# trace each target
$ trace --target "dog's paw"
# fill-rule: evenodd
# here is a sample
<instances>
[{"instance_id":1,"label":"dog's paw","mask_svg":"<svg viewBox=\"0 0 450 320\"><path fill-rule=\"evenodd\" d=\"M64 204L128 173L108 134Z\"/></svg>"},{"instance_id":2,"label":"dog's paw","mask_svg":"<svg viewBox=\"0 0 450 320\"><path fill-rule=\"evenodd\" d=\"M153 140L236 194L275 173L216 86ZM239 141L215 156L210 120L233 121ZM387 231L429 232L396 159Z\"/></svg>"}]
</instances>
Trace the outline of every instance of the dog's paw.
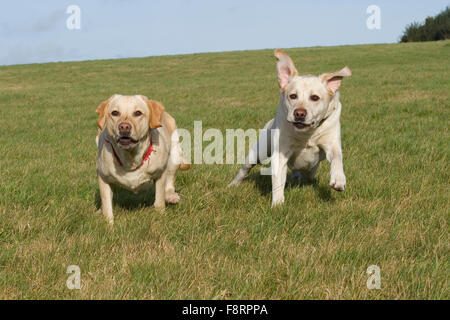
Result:
<instances>
[{"instance_id":1,"label":"dog's paw","mask_svg":"<svg viewBox=\"0 0 450 320\"><path fill-rule=\"evenodd\" d=\"M227 186L227 188L233 187L232 186L237 184L237 182L236 184L234 180L230 182Z\"/></svg>"},{"instance_id":2,"label":"dog's paw","mask_svg":"<svg viewBox=\"0 0 450 320\"><path fill-rule=\"evenodd\" d=\"M237 185L241 184L244 178L237 176L227 185L227 188Z\"/></svg>"},{"instance_id":3,"label":"dog's paw","mask_svg":"<svg viewBox=\"0 0 450 320\"><path fill-rule=\"evenodd\" d=\"M165 198L166 203L172 204L176 204L180 201L180 197L178 193L174 192L170 192L172 193L166 193L166 200Z\"/></svg>"},{"instance_id":4,"label":"dog's paw","mask_svg":"<svg viewBox=\"0 0 450 320\"><path fill-rule=\"evenodd\" d=\"M243 172L242 173L242 168L235 177L227 186L227 188L237 185L241 184L246 177L247 177L247 173Z\"/></svg>"},{"instance_id":5,"label":"dog's paw","mask_svg":"<svg viewBox=\"0 0 450 320\"><path fill-rule=\"evenodd\" d=\"M163 204L155 204L152 206L155 210L160 211L164 211L166 206L165 207L165 203Z\"/></svg>"},{"instance_id":6,"label":"dog's paw","mask_svg":"<svg viewBox=\"0 0 450 320\"><path fill-rule=\"evenodd\" d=\"M271 207L273 208L279 206L281 206L284 202L285 198L284 200L284 196L282 197L277 199L273 198L275 199L272 199L272 203Z\"/></svg>"},{"instance_id":7,"label":"dog's paw","mask_svg":"<svg viewBox=\"0 0 450 320\"><path fill-rule=\"evenodd\" d=\"M330 180L330 186L337 191L343 191L345 188L346 184L346 180L345 175L341 174L342 175L333 175Z\"/></svg>"},{"instance_id":8,"label":"dog's paw","mask_svg":"<svg viewBox=\"0 0 450 320\"><path fill-rule=\"evenodd\" d=\"M107 222L110 226L113 226L114 224L114 216L112 215L104 215L104 217ZM94 213L97 215L103 215L103 212L101 208L99 209Z\"/></svg>"}]
</instances>

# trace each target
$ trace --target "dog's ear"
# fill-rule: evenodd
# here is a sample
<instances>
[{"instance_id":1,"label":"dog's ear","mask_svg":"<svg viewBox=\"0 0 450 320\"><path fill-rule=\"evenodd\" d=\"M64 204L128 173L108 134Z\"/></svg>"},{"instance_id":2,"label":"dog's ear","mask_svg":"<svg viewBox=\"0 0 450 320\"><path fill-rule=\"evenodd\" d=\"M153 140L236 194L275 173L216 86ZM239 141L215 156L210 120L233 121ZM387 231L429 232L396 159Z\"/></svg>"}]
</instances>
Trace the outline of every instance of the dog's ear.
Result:
<instances>
[{"instance_id":1,"label":"dog's ear","mask_svg":"<svg viewBox=\"0 0 450 320\"><path fill-rule=\"evenodd\" d=\"M290 57L282 50L276 48L274 54L277 59L277 63L278 83L280 88L284 91L291 78L299 74L298 73Z\"/></svg>"},{"instance_id":2,"label":"dog's ear","mask_svg":"<svg viewBox=\"0 0 450 320\"><path fill-rule=\"evenodd\" d=\"M335 94L336 92L339 88L343 77L350 76L352 75L351 69L347 66L345 67L339 71L332 73L326 73L321 75L320 77L326 84L326 86L328 90L331 95Z\"/></svg>"},{"instance_id":3,"label":"dog's ear","mask_svg":"<svg viewBox=\"0 0 450 320\"><path fill-rule=\"evenodd\" d=\"M109 98L109 99L102 102L98 105L95 111L99 116L98 120L97 121L97 125L100 130L104 130L103 129L105 125L106 111L110 103L117 95L115 93L114 95Z\"/></svg>"},{"instance_id":4,"label":"dog's ear","mask_svg":"<svg viewBox=\"0 0 450 320\"><path fill-rule=\"evenodd\" d=\"M151 100L144 96L141 96L147 105L149 110L149 128L154 129L162 126L161 121L162 115L164 111L164 109L163 105L159 102L152 100Z\"/></svg>"}]
</instances>

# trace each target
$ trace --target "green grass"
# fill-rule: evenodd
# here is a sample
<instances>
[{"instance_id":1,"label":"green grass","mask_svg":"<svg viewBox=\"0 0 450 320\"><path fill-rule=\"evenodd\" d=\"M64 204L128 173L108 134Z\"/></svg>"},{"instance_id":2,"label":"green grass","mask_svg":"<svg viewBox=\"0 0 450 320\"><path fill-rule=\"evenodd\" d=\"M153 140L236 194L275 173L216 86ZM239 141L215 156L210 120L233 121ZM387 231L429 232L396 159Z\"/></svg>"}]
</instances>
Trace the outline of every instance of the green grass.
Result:
<instances>
[{"instance_id":1,"label":"green grass","mask_svg":"<svg viewBox=\"0 0 450 320\"><path fill-rule=\"evenodd\" d=\"M340 194L328 188L329 163L323 162L318 172L316 184L288 185L285 192L286 202L282 208L270 209L270 177L260 175L257 166L245 183L230 190L225 187L237 172L239 165L193 165L191 170L177 174L177 187L182 196L181 203L162 212L152 211L153 189L136 195L118 189L115 198L115 227L111 230L101 215L95 214L99 201L95 167L96 106L114 93L143 94L160 101L177 120L178 126L193 131L193 120L203 120L203 128L260 128L276 113L278 96L274 56L270 50L113 60L9 66L0 69L0 298L163 299L316 299L449 299L449 157L450 42L444 42L287 49L301 74L331 72L349 64L354 75L344 81L341 88L344 167L347 177L347 189ZM68 290L66 268L70 265L81 266L82 290ZM381 268L381 290L368 290L366 268L373 263Z\"/></svg>"}]
</instances>

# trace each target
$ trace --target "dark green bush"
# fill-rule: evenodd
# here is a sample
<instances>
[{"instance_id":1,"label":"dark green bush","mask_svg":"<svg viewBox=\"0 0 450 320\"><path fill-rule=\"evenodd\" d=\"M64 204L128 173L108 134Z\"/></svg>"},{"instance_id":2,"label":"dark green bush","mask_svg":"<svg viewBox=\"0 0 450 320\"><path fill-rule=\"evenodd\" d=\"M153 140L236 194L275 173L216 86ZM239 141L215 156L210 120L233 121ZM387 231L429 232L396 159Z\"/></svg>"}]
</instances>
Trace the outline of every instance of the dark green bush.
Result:
<instances>
[{"instance_id":1,"label":"dark green bush","mask_svg":"<svg viewBox=\"0 0 450 320\"><path fill-rule=\"evenodd\" d=\"M447 8L434 17L427 17L424 23L422 24L415 22L412 23L407 26L400 39L400 42L432 41L450 39L450 7L445 7Z\"/></svg>"}]
</instances>

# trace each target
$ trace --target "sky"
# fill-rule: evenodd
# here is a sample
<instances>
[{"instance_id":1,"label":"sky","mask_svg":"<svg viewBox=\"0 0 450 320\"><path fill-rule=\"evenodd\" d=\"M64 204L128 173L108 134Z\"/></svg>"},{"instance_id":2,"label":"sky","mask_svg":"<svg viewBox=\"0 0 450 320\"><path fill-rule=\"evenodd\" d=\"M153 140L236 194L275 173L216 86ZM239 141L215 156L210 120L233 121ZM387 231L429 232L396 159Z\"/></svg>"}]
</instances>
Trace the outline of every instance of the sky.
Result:
<instances>
[{"instance_id":1,"label":"sky","mask_svg":"<svg viewBox=\"0 0 450 320\"><path fill-rule=\"evenodd\" d=\"M340 45L397 42L406 25L414 21L422 22L428 16L434 16L450 4L449 0L370 0L317 0L313 1L275 0L75 0L15 0L2 2L0 9L0 65L103 59L224 51ZM380 10L380 29L368 29L366 22L374 12L366 13L369 5L376 5ZM73 23L72 14L66 12L70 5L76 5L80 10L80 28L67 28L67 20Z\"/></svg>"}]
</instances>

